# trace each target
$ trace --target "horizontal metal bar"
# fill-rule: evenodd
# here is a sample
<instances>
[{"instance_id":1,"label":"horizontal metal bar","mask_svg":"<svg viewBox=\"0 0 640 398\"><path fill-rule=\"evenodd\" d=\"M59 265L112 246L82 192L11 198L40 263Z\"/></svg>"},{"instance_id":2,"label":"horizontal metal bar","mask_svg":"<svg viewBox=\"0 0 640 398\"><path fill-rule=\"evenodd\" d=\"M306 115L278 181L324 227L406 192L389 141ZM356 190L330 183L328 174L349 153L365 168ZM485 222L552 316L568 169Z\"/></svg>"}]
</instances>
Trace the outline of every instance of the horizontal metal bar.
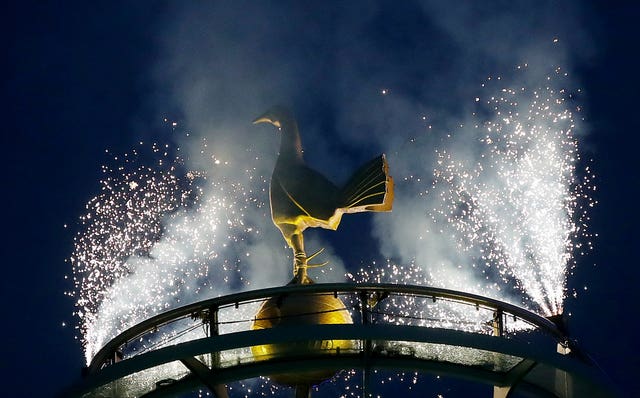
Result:
<instances>
[{"instance_id":1,"label":"horizontal metal bar","mask_svg":"<svg viewBox=\"0 0 640 398\"><path fill-rule=\"evenodd\" d=\"M255 345L285 343L300 341L335 340L403 341L422 343L431 343L474 348L528 359L570 372L577 377L587 380L597 377L594 370L573 358L557 354L551 347L546 353L539 347L509 339L454 330L395 325L353 325L336 324L332 325L311 325L240 332L200 339L163 348L130 358L103 369L96 374L89 376L79 388L79 393L88 392L100 386L142 370L170 362L207 353L235 349ZM401 357L417 362L433 363L438 361L421 359L417 357L377 353L371 358L394 358ZM339 355L327 353L326 357L335 361L335 368L343 368L342 359L355 355L341 351ZM492 372L495 376L488 379L492 382L503 380L495 384L507 383L507 373ZM216 370L216 380L237 367L237 365ZM271 361L255 361L262 362L276 363Z\"/></svg>"}]
</instances>

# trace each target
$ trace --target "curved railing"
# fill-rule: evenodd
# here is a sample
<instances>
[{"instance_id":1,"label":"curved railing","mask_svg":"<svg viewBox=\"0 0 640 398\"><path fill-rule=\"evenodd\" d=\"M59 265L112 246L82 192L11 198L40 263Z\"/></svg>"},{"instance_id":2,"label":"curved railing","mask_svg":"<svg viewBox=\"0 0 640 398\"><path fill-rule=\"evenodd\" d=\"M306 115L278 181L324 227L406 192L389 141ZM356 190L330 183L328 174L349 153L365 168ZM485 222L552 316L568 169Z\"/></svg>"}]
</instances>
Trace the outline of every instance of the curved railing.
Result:
<instances>
[{"instance_id":1,"label":"curved railing","mask_svg":"<svg viewBox=\"0 0 640 398\"><path fill-rule=\"evenodd\" d=\"M443 299L466 304L491 311L496 314L498 322L506 316L510 316L519 319L548 334L562 344L566 343L567 339L554 323L543 317L514 305L474 294L445 289L424 286L371 283L328 283L326 284L294 285L243 292L210 299L184 306L159 314L140 323L121 333L106 344L93 358L88 369L88 373L93 373L110 363L122 347L148 333L157 331L158 328L173 321L198 314L214 312L226 306L238 306L244 303L281 295L290 295L298 293L313 294L338 294L358 293L354 297L361 302L362 294L385 295L408 295L434 300ZM353 306L357 308L367 308L357 301ZM208 318L215 319L213 314Z\"/></svg>"},{"instance_id":2,"label":"curved railing","mask_svg":"<svg viewBox=\"0 0 640 398\"><path fill-rule=\"evenodd\" d=\"M89 397L96 396L121 396L122 388L136 388L128 395L150 397L167 396L204 385L212 391L228 383L262 375L316 371L320 369L362 369L364 380L372 368L416 370L451 375L490 384L503 389L517 388L534 395L544 393L562 397L571 395L556 392L559 379L568 390L600 397L610 396L606 388L597 382L599 372L579 355L560 355L574 349L562 331L548 319L514 305L478 295L445 289L421 286L369 283L331 283L327 284L293 285L243 292L205 300L168 311L144 321L119 334L98 351L87 369L84 381L67 392L65 396ZM269 298L288 298L297 295L329 295L340 298L353 317L353 324L315 324L292 322L269 329L251 330L258 306ZM268 358L255 357L251 348L267 344L297 345L331 340L350 341L354 344L345 349L309 350L302 353L276 355Z\"/></svg>"}]
</instances>

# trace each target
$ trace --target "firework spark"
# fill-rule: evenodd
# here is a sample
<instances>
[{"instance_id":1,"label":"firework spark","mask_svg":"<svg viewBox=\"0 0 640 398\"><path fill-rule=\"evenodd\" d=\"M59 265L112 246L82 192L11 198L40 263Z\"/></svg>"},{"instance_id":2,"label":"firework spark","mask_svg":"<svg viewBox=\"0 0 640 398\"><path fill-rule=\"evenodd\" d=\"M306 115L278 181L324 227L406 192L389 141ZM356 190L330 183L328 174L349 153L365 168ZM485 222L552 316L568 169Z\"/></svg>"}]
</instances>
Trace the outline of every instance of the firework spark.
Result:
<instances>
[{"instance_id":1,"label":"firework spark","mask_svg":"<svg viewBox=\"0 0 640 398\"><path fill-rule=\"evenodd\" d=\"M477 97L478 109L471 129L461 130L475 142L472 162L454 152L442 149L436 151L438 159L434 174L433 191L438 193L438 204L431 215L435 223L443 223L450 229L460 249L473 255L473 268L487 281L486 290L517 290L521 297L521 304L547 315L562 313L567 271L575 265L574 252L581 247L582 238L590 236L586 233L587 209L593 202L588 195L593 177L588 167L581 180L576 169L580 161L574 113L580 109L573 104L573 94L563 86L567 75L558 68L546 80L545 85L533 88L500 86L498 90L489 87L502 84L501 79L490 79L482 86L494 93L486 98Z\"/></svg>"},{"instance_id":2,"label":"firework spark","mask_svg":"<svg viewBox=\"0 0 640 398\"><path fill-rule=\"evenodd\" d=\"M113 159L117 166L102 168L106 178L101 180L102 192L87 203L87 213L80 218L82 229L76 237L72 261L77 300L76 304L87 361L111 338L137 323L167 309L246 287L249 283L240 271L241 258L250 255L243 247L260 233L259 227L250 223L244 211L263 211L264 204L240 183L226 179L211 179L203 172L185 171L181 158L171 156L168 148L154 144L151 148L151 157L156 157L153 166L142 166L143 157L136 151ZM250 169L246 174L252 179L254 170Z\"/></svg>"}]
</instances>

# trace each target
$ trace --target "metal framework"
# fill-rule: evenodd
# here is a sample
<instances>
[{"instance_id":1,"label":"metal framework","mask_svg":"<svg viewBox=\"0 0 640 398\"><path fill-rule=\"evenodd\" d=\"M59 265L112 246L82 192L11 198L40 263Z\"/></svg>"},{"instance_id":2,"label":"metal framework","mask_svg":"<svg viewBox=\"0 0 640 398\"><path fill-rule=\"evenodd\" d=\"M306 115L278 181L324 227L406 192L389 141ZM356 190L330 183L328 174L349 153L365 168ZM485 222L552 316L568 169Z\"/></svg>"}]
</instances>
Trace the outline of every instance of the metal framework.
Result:
<instances>
[{"instance_id":1,"label":"metal framework","mask_svg":"<svg viewBox=\"0 0 640 398\"><path fill-rule=\"evenodd\" d=\"M207 388L218 398L227 397L225 383L266 375L327 369L362 369L363 396L369 396L371 369L400 369L449 375L495 386L494 397L534 396L539 397L606 397L614 395L598 371L550 320L513 305L481 296L451 290L419 286L384 284L339 284L292 285L244 292L206 300L162 313L128 329L107 343L94 357L82 382L65 392L65 396L87 397L120 396L165 397L200 388ZM329 294L342 297L353 308L354 324L304 325L258 330L222 331L221 326L240 321L227 319L233 311L275 296L293 296L297 294ZM357 342L353 350L317 350L262 360L252 357L250 347L265 344L291 344L337 339ZM416 317L411 314L399 314L393 299L412 300L413 307L429 307L420 314L438 313L439 317ZM183 371L172 377L154 379L153 370L170 364L178 365ZM472 324L461 325L455 315L460 308L475 313ZM204 325L204 331L190 335L186 333ZM397 318L409 319L405 324L398 324ZM435 311L443 306L456 311ZM146 384L135 379L145 378Z\"/></svg>"}]
</instances>

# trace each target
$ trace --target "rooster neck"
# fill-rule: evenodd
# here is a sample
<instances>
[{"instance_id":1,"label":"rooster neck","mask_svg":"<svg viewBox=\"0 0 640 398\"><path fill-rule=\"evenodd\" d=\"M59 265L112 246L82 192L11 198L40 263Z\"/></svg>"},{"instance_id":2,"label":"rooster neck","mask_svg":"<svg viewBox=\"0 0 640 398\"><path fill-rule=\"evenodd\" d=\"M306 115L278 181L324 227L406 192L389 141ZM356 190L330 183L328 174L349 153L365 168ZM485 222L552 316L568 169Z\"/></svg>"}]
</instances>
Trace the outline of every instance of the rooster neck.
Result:
<instances>
[{"instance_id":1,"label":"rooster neck","mask_svg":"<svg viewBox=\"0 0 640 398\"><path fill-rule=\"evenodd\" d=\"M291 118L286 118L280 121L281 125L280 130L282 135L280 144L279 157L301 162L303 161L303 156L301 140L296 121Z\"/></svg>"}]
</instances>

